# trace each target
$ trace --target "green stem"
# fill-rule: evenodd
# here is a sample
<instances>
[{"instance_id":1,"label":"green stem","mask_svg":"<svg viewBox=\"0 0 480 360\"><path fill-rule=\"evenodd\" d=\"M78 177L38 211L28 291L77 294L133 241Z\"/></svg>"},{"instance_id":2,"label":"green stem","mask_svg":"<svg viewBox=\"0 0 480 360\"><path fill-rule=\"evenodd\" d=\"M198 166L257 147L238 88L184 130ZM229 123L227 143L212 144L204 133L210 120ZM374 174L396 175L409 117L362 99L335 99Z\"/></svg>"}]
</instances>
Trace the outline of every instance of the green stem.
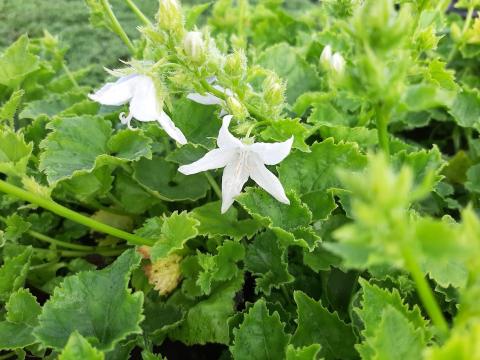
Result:
<instances>
[{"instance_id":1,"label":"green stem","mask_svg":"<svg viewBox=\"0 0 480 360\"><path fill-rule=\"evenodd\" d=\"M135 15L146 25L148 26L152 26L152 24L150 21L137 6L132 0L125 0L127 4Z\"/></svg>"},{"instance_id":2,"label":"green stem","mask_svg":"<svg viewBox=\"0 0 480 360\"><path fill-rule=\"evenodd\" d=\"M110 21L111 27L112 25L112 30L116 33L127 46L133 54L137 51L136 50L133 44L124 30L113 12L109 3L108 0L100 0L102 6L104 10Z\"/></svg>"},{"instance_id":3,"label":"green stem","mask_svg":"<svg viewBox=\"0 0 480 360\"><path fill-rule=\"evenodd\" d=\"M61 250L53 249L33 248L34 251L42 253L46 253L48 254L53 253L58 254L63 257L82 257L86 256L90 254L98 254L104 256L115 256L119 255L129 248L126 247L124 248L107 249L97 248L89 252L74 250Z\"/></svg>"},{"instance_id":4,"label":"green stem","mask_svg":"<svg viewBox=\"0 0 480 360\"><path fill-rule=\"evenodd\" d=\"M428 314L437 328L441 331L442 335L446 335L449 330L448 325L430 287L425 277L410 248L407 245L403 247L402 252L406 267L409 271L416 285L417 290L421 300Z\"/></svg>"},{"instance_id":5,"label":"green stem","mask_svg":"<svg viewBox=\"0 0 480 360\"><path fill-rule=\"evenodd\" d=\"M27 233L31 236L41 241L47 242L47 243L58 246L68 249L84 251L90 251L96 249L94 248L96 247L77 244L70 243L55 239L48 236L32 230L27 231Z\"/></svg>"},{"instance_id":6,"label":"green stem","mask_svg":"<svg viewBox=\"0 0 480 360\"><path fill-rule=\"evenodd\" d=\"M110 226L92 219L86 216L80 214L59 204L54 201L26 191L18 187L1 180L0 181L0 191L1 191L46 209L58 215L88 227L103 233L108 234L127 241L133 245L145 245L152 246L155 242L155 241L143 238L138 236Z\"/></svg>"},{"instance_id":7,"label":"green stem","mask_svg":"<svg viewBox=\"0 0 480 360\"><path fill-rule=\"evenodd\" d=\"M220 188L215 180L212 176L207 170L204 174L208 181L212 187L217 196L221 199L222 197L222 193Z\"/></svg>"},{"instance_id":8,"label":"green stem","mask_svg":"<svg viewBox=\"0 0 480 360\"><path fill-rule=\"evenodd\" d=\"M69 69L65 62L62 62L62 67L68 78L74 87L77 89L79 88L79 84L77 82L75 78Z\"/></svg>"},{"instance_id":9,"label":"green stem","mask_svg":"<svg viewBox=\"0 0 480 360\"><path fill-rule=\"evenodd\" d=\"M464 41L464 36L470 25L471 21L473 17L474 10L474 6L470 6L468 9L467 14L461 34L459 44L455 43L447 58L447 63L450 63L453 59L457 53L459 46L463 45Z\"/></svg>"},{"instance_id":10,"label":"green stem","mask_svg":"<svg viewBox=\"0 0 480 360\"><path fill-rule=\"evenodd\" d=\"M385 105L381 105L377 107L376 116L377 116L376 121L378 135L378 139L380 147L387 156L388 157L390 153L389 137L388 128L388 113L385 109Z\"/></svg>"},{"instance_id":11,"label":"green stem","mask_svg":"<svg viewBox=\"0 0 480 360\"><path fill-rule=\"evenodd\" d=\"M200 82L204 89L206 91L225 101L227 100L227 95L223 92L215 88L204 79L203 78ZM259 120L268 121L268 119L263 115L260 112L257 108L249 104L244 104L248 111Z\"/></svg>"}]
</instances>

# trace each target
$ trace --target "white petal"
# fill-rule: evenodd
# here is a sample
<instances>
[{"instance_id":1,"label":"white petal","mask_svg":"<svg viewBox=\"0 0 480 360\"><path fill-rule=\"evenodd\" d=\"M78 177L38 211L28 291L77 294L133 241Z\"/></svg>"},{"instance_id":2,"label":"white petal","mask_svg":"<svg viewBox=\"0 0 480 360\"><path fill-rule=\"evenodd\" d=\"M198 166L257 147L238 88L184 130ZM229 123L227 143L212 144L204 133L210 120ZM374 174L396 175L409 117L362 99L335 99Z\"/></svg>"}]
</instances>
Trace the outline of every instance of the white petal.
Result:
<instances>
[{"instance_id":1,"label":"white petal","mask_svg":"<svg viewBox=\"0 0 480 360\"><path fill-rule=\"evenodd\" d=\"M242 142L231 134L228 129L230 122L233 117L232 115L227 115L223 117L222 125L219 132L217 139L217 144L219 148L229 149L230 148L243 148L244 146Z\"/></svg>"},{"instance_id":2,"label":"white petal","mask_svg":"<svg viewBox=\"0 0 480 360\"><path fill-rule=\"evenodd\" d=\"M328 46L325 46L321 54L320 59L323 63L330 63L332 56L332 49L330 45L326 45Z\"/></svg>"},{"instance_id":3,"label":"white petal","mask_svg":"<svg viewBox=\"0 0 480 360\"><path fill-rule=\"evenodd\" d=\"M285 204L290 204L290 202L286 195L282 185L277 177L271 172L261 163L259 159L254 159L252 156L249 160L250 176L256 183L270 194L276 199L281 202Z\"/></svg>"},{"instance_id":4,"label":"white petal","mask_svg":"<svg viewBox=\"0 0 480 360\"><path fill-rule=\"evenodd\" d=\"M345 61L343 57L340 53L335 53L332 58L331 60L331 64L334 70L338 72L339 73L343 72L343 71L345 67Z\"/></svg>"},{"instance_id":5,"label":"white petal","mask_svg":"<svg viewBox=\"0 0 480 360\"><path fill-rule=\"evenodd\" d=\"M222 201L221 212L224 213L228 210L233 203L236 196L240 194L244 184L245 184L248 179L248 170L245 163L245 158L242 157L239 161L229 162L225 168L223 173L222 180Z\"/></svg>"},{"instance_id":6,"label":"white petal","mask_svg":"<svg viewBox=\"0 0 480 360\"><path fill-rule=\"evenodd\" d=\"M198 160L190 164L180 166L178 170L182 173L186 175L190 175L209 170L220 168L226 166L228 163L233 161L235 156L235 150L229 150L215 149L210 151Z\"/></svg>"},{"instance_id":7,"label":"white petal","mask_svg":"<svg viewBox=\"0 0 480 360\"><path fill-rule=\"evenodd\" d=\"M187 98L197 103L204 105L218 105L222 104L223 101L219 98L210 93L206 93L206 95L202 95L197 93L191 93L187 95Z\"/></svg>"},{"instance_id":8,"label":"white petal","mask_svg":"<svg viewBox=\"0 0 480 360\"><path fill-rule=\"evenodd\" d=\"M157 119L161 126L169 136L179 143L183 145L184 145L188 142L187 141L184 135L180 129L176 127L172 120L171 119L166 113L162 111Z\"/></svg>"},{"instance_id":9,"label":"white petal","mask_svg":"<svg viewBox=\"0 0 480 360\"><path fill-rule=\"evenodd\" d=\"M153 81L147 76L143 75L139 75L139 79L136 81L134 93L130 105L130 112L134 118L140 121L152 121L157 120L161 111L158 105L156 90Z\"/></svg>"},{"instance_id":10,"label":"white petal","mask_svg":"<svg viewBox=\"0 0 480 360\"><path fill-rule=\"evenodd\" d=\"M249 146L250 150L254 151L260 158L264 164L269 165L274 165L279 163L289 155L294 139L293 136L287 140L283 142L271 143L266 143L258 142L260 143L255 143Z\"/></svg>"},{"instance_id":11,"label":"white petal","mask_svg":"<svg viewBox=\"0 0 480 360\"><path fill-rule=\"evenodd\" d=\"M104 105L117 106L122 105L128 102L133 96L136 85L140 75L134 74L126 76L121 77L115 82L110 82L106 84L100 89L93 94L88 95L90 99L94 101Z\"/></svg>"},{"instance_id":12,"label":"white petal","mask_svg":"<svg viewBox=\"0 0 480 360\"><path fill-rule=\"evenodd\" d=\"M213 85L213 89L214 88L219 91L223 93L227 96L229 97L234 95L233 94L232 90L228 89L226 89L223 87L219 85Z\"/></svg>"}]
</instances>

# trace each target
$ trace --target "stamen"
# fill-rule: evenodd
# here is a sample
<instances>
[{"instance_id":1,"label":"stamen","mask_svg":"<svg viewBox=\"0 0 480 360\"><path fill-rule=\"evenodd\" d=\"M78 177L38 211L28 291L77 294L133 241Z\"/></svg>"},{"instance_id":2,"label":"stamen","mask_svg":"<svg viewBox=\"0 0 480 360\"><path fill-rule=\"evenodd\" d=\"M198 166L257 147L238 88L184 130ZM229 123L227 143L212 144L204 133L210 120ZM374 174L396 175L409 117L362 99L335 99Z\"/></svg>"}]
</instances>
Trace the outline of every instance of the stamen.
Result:
<instances>
[{"instance_id":1,"label":"stamen","mask_svg":"<svg viewBox=\"0 0 480 360\"><path fill-rule=\"evenodd\" d=\"M130 112L126 117L124 112L122 112L121 114L120 112L119 119L120 119L122 124L127 126L129 129L134 130L134 129L130 124L133 117L133 116Z\"/></svg>"}]
</instances>

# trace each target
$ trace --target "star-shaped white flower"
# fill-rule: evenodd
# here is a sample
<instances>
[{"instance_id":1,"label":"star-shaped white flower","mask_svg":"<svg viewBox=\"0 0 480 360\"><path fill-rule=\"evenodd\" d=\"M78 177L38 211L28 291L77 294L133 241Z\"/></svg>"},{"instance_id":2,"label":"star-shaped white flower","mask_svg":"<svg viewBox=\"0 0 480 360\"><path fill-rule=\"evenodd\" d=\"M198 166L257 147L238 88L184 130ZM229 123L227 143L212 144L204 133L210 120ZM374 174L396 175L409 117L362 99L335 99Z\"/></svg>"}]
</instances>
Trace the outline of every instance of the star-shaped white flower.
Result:
<instances>
[{"instance_id":1,"label":"star-shaped white flower","mask_svg":"<svg viewBox=\"0 0 480 360\"><path fill-rule=\"evenodd\" d=\"M131 128L130 122L133 118L142 122L157 121L169 136L182 145L188 143L181 130L177 128L169 116L163 111L158 102L156 89L153 81L149 76L140 74L132 74L130 75L122 76L114 83L110 82L106 84L99 90L93 94L89 94L89 98L104 105L119 106L129 102L129 113L126 117L123 112L120 116L121 122Z\"/></svg>"},{"instance_id":2,"label":"star-shaped white flower","mask_svg":"<svg viewBox=\"0 0 480 360\"><path fill-rule=\"evenodd\" d=\"M185 175L189 175L213 169L225 167L222 178L222 205L221 210L224 214L233 203L236 196L240 194L244 184L246 183L249 177L279 201L286 204L290 203L286 195L282 185L277 177L267 169L265 165L274 165L279 163L289 155L293 141L293 137L284 142L274 143L257 143L247 144L236 138L229 132L228 128L233 115L228 115L223 118L223 123L218 135L217 142L218 148L210 151L202 158L190 164L179 167L179 171Z\"/></svg>"}]
</instances>

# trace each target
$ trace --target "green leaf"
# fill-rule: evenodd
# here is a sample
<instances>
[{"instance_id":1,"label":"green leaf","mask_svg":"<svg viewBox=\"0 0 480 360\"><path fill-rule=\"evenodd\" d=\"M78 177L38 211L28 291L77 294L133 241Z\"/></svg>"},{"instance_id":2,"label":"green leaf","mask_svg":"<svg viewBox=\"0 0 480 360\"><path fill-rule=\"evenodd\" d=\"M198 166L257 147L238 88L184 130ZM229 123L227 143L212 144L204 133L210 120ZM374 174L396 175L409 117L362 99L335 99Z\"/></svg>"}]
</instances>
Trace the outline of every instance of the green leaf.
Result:
<instances>
[{"instance_id":1,"label":"green leaf","mask_svg":"<svg viewBox=\"0 0 480 360\"><path fill-rule=\"evenodd\" d=\"M301 124L299 119L283 119L277 121L271 122L265 130L261 132L261 135L264 140L277 141L284 141L288 139L293 136L294 140L292 147L304 152L309 152L309 146L305 143L305 139L308 135L308 130Z\"/></svg>"},{"instance_id":2,"label":"green leaf","mask_svg":"<svg viewBox=\"0 0 480 360\"><path fill-rule=\"evenodd\" d=\"M5 221L6 228L5 229L5 238L10 241L14 242L21 238L23 234L29 230L32 225L21 216L15 213L6 218Z\"/></svg>"},{"instance_id":3,"label":"green leaf","mask_svg":"<svg viewBox=\"0 0 480 360\"><path fill-rule=\"evenodd\" d=\"M69 178L63 180L55 189L55 193L56 197L60 197L62 195L67 198L72 197L86 203L90 202L96 198L107 194L111 189L114 178L112 175L112 169L108 166L102 166L94 169L88 173L78 173Z\"/></svg>"},{"instance_id":4,"label":"green leaf","mask_svg":"<svg viewBox=\"0 0 480 360\"><path fill-rule=\"evenodd\" d=\"M269 296L272 288L279 288L281 285L292 282L294 278L288 271L286 259L285 249L281 247L277 238L272 231L268 231L256 236L253 242L248 246L245 261L245 268L258 278L255 279L256 285L255 291L258 293L262 292Z\"/></svg>"},{"instance_id":5,"label":"green leaf","mask_svg":"<svg viewBox=\"0 0 480 360\"><path fill-rule=\"evenodd\" d=\"M314 344L320 344L321 348L320 355L325 357L325 359L357 359L358 355L353 347L356 341L352 326L346 324L340 319L336 313L331 313L320 303L315 301L302 292L296 291L294 296L298 309L298 326L291 343L298 347L307 346Z\"/></svg>"},{"instance_id":6,"label":"green leaf","mask_svg":"<svg viewBox=\"0 0 480 360\"><path fill-rule=\"evenodd\" d=\"M141 184L149 192L155 194L159 198L167 201L196 200L205 196L207 191L210 187L204 175L200 174L186 176L178 172L178 167L173 163L167 161L160 157L155 156L150 160L144 158L133 164L134 173L133 178Z\"/></svg>"},{"instance_id":7,"label":"green leaf","mask_svg":"<svg viewBox=\"0 0 480 360\"><path fill-rule=\"evenodd\" d=\"M264 300L258 300L245 316L243 322L239 328L234 330L234 344L229 348L235 360L245 360L256 359L260 360L267 359L282 359L286 357L286 349L290 336L284 333L284 325L280 320L279 314L276 312L270 315Z\"/></svg>"},{"instance_id":8,"label":"green leaf","mask_svg":"<svg viewBox=\"0 0 480 360\"><path fill-rule=\"evenodd\" d=\"M250 238L261 229L261 224L257 221L253 219L237 220L237 210L232 206L226 213L222 214L220 213L221 201L216 202L212 202L196 208L191 213L192 216L199 221L198 231L200 235L206 235L210 237L221 236L227 236L232 238L235 240L239 240L244 237Z\"/></svg>"},{"instance_id":9,"label":"green leaf","mask_svg":"<svg viewBox=\"0 0 480 360\"><path fill-rule=\"evenodd\" d=\"M162 302L154 301L146 297L144 309L145 319L142 323L142 328L144 329L144 333L151 338L155 339L155 342L160 343L166 337L168 332L175 328L180 324L184 317L183 311L177 306L176 306Z\"/></svg>"},{"instance_id":10,"label":"green leaf","mask_svg":"<svg viewBox=\"0 0 480 360\"><path fill-rule=\"evenodd\" d=\"M314 360L318 359L318 354L321 348L320 344L313 344L309 346L299 348L295 348L292 344L289 344L287 348L286 359L289 360Z\"/></svg>"},{"instance_id":11,"label":"green leaf","mask_svg":"<svg viewBox=\"0 0 480 360\"><path fill-rule=\"evenodd\" d=\"M221 126L221 120L216 114L216 106L208 106L202 105L185 98L181 98L173 104L173 108L171 116L175 124L183 133L190 143L195 144L200 144L210 148L215 147L215 140L218 135L218 132Z\"/></svg>"},{"instance_id":12,"label":"green leaf","mask_svg":"<svg viewBox=\"0 0 480 360\"><path fill-rule=\"evenodd\" d=\"M450 112L457 124L463 127L470 127L479 128L480 110L480 92L477 90L471 90L465 89L458 94L450 110Z\"/></svg>"},{"instance_id":13,"label":"green leaf","mask_svg":"<svg viewBox=\"0 0 480 360\"><path fill-rule=\"evenodd\" d=\"M6 129L2 129L0 132L0 172L6 173L8 175L16 175L21 176L25 174L27 169L27 165L33 148L33 143L26 143L22 132L16 133Z\"/></svg>"},{"instance_id":14,"label":"green leaf","mask_svg":"<svg viewBox=\"0 0 480 360\"><path fill-rule=\"evenodd\" d=\"M43 115L43 116L52 117L56 115L61 115L70 108L81 101L85 99L85 94L82 92L68 92L61 94L51 94L41 99L28 102L20 113L19 118L35 119Z\"/></svg>"},{"instance_id":15,"label":"green leaf","mask_svg":"<svg viewBox=\"0 0 480 360\"><path fill-rule=\"evenodd\" d=\"M23 286L29 269L31 254L32 256L32 248L27 246L22 253L17 256L5 259L3 264L0 268L0 301L6 302L12 293Z\"/></svg>"},{"instance_id":16,"label":"green leaf","mask_svg":"<svg viewBox=\"0 0 480 360\"><path fill-rule=\"evenodd\" d=\"M8 322L15 323L25 324L34 327L38 322L38 317L41 312L41 307L38 303L35 297L26 289L20 288L15 292L11 295L6 305L7 314L6 318Z\"/></svg>"},{"instance_id":17,"label":"green leaf","mask_svg":"<svg viewBox=\"0 0 480 360\"><path fill-rule=\"evenodd\" d=\"M367 338L368 350L364 350L365 343L357 347L363 358L386 359L398 360L409 359L421 359L423 350L426 344L422 336L420 329L415 329L409 321L403 315L400 311L389 305L387 305L380 314L381 318L380 322L375 330L375 335L371 338Z\"/></svg>"},{"instance_id":18,"label":"green leaf","mask_svg":"<svg viewBox=\"0 0 480 360\"><path fill-rule=\"evenodd\" d=\"M169 216L164 218L161 227L161 234L160 238L151 249L151 258L154 262L175 252L183 249L185 243L198 235L197 227L200 223L185 211L180 213L176 212Z\"/></svg>"},{"instance_id":19,"label":"green leaf","mask_svg":"<svg viewBox=\"0 0 480 360\"><path fill-rule=\"evenodd\" d=\"M181 341L187 345L213 343L228 344L230 343L228 319L234 312L234 308L235 302L234 297L243 284L243 274L226 283L222 283L214 289L209 297L191 305L189 309L184 322L176 329L169 334L170 339ZM173 305L181 301L182 294L178 291L169 298L168 303Z\"/></svg>"},{"instance_id":20,"label":"green leaf","mask_svg":"<svg viewBox=\"0 0 480 360\"><path fill-rule=\"evenodd\" d=\"M244 259L245 253L245 249L243 245L237 242L231 241L225 241L223 244L217 247L217 254L213 255L200 253L197 254L199 264L202 269L196 282L200 287L204 294L210 294L213 281L214 282L226 281L238 276L239 269L236 263Z\"/></svg>"},{"instance_id":21,"label":"green leaf","mask_svg":"<svg viewBox=\"0 0 480 360\"><path fill-rule=\"evenodd\" d=\"M289 103L293 104L298 97L305 92L317 90L321 82L316 72L302 57L297 54L296 49L285 43L279 43L265 50L258 58L258 64L268 69L273 70L282 78L287 81L287 88L286 95Z\"/></svg>"},{"instance_id":22,"label":"green leaf","mask_svg":"<svg viewBox=\"0 0 480 360\"><path fill-rule=\"evenodd\" d=\"M453 70L447 69L447 63L441 61L437 59L433 59L428 65L428 71L426 77L429 81L438 85L445 89L455 91L459 88L455 81L455 73Z\"/></svg>"},{"instance_id":23,"label":"green leaf","mask_svg":"<svg viewBox=\"0 0 480 360\"><path fill-rule=\"evenodd\" d=\"M282 162L278 168L280 179L286 191L295 190L309 206L312 210L318 208L314 201L308 201L311 199L315 200L317 197L312 194L317 193L324 194L326 190L340 186L340 182L335 170L339 168L347 169L351 171L357 171L364 168L367 162L365 156L361 154L357 145L353 143L342 143L335 144L331 138L320 143L316 143L311 146L311 152L306 154L296 151L292 153ZM331 203L326 203L327 208L331 208Z\"/></svg>"},{"instance_id":24,"label":"green leaf","mask_svg":"<svg viewBox=\"0 0 480 360\"><path fill-rule=\"evenodd\" d=\"M142 332L139 324L143 319L142 311L143 299L143 293L137 292L133 294L127 288L131 271L140 264L140 255L132 249L126 251L110 266L102 270L81 272L76 275L68 277L56 288L52 296L45 304L39 319L39 325L35 329L34 333L37 339L41 341L44 346L60 349L65 346L71 334L75 331L92 341L94 346L103 351L112 350L117 343L131 334L136 334Z\"/></svg>"},{"instance_id":25,"label":"green leaf","mask_svg":"<svg viewBox=\"0 0 480 360\"><path fill-rule=\"evenodd\" d=\"M187 11L185 26L188 29L193 29L195 25L197 20L212 4L212 2L206 2L206 3L194 5L189 9Z\"/></svg>"},{"instance_id":26,"label":"green leaf","mask_svg":"<svg viewBox=\"0 0 480 360\"><path fill-rule=\"evenodd\" d=\"M114 194L124 208L128 210L129 213L134 214L141 214L154 205L157 200L151 196L130 177L124 173L118 173L115 177L114 190Z\"/></svg>"},{"instance_id":27,"label":"green leaf","mask_svg":"<svg viewBox=\"0 0 480 360\"><path fill-rule=\"evenodd\" d=\"M136 161L143 157L150 159L152 158L151 146L152 140L148 137L140 130L135 130L125 129L118 132L113 136L112 136L108 142L108 147L112 155L118 158L132 161Z\"/></svg>"},{"instance_id":28,"label":"green leaf","mask_svg":"<svg viewBox=\"0 0 480 360\"><path fill-rule=\"evenodd\" d=\"M11 350L23 348L30 345L34 344L36 341L35 337L32 334L32 329L24 324L13 323L6 321L2 321L0 324L0 350Z\"/></svg>"},{"instance_id":29,"label":"green leaf","mask_svg":"<svg viewBox=\"0 0 480 360\"><path fill-rule=\"evenodd\" d=\"M111 124L107 121L97 117L85 116L80 117L58 118L54 119L48 126L52 131L42 142L40 147L44 150L40 157L40 162L39 169L45 173L50 184L56 183L60 180L72 177L75 174L89 172L94 169L97 156L107 153L107 142L111 132Z\"/></svg>"},{"instance_id":30,"label":"green leaf","mask_svg":"<svg viewBox=\"0 0 480 360\"><path fill-rule=\"evenodd\" d=\"M22 35L11 45L6 49L0 59L0 84L1 84L14 89L20 85L27 75L35 71L39 68L39 61L38 57L29 52L28 48L29 44L29 40L26 35Z\"/></svg>"},{"instance_id":31,"label":"green leaf","mask_svg":"<svg viewBox=\"0 0 480 360\"><path fill-rule=\"evenodd\" d=\"M477 193L480 193L480 164L477 164L470 167L467 172L467 181L465 182L465 186L469 191Z\"/></svg>"},{"instance_id":32,"label":"green leaf","mask_svg":"<svg viewBox=\"0 0 480 360\"><path fill-rule=\"evenodd\" d=\"M448 107L452 106L455 93L451 91L448 91L435 85L427 84L416 84L414 85L410 85L407 89L404 100L409 111L419 111L426 110L437 107Z\"/></svg>"},{"instance_id":33,"label":"green leaf","mask_svg":"<svg viewBox=\"0 0 480 360\"><path fill-rule=\"evenodd\" d=\"M20 103L25 92L22 90L18 90L14 92L13 92L10 97L0 108L0 120L7 120L12 121L20 105Z\"/></svg>"},{"instance_id":34,"label":"green leaf","mask_svg":"<svg viewBox=\"0 0 480 360\"><path fill-rule=\"evenodd\" d=\"M71 334L65 347L62 352L59 356L59 360L102 360L104 359L104 354L96 349L81 335L76 331Z\"/></svg>"}]
</instances>

